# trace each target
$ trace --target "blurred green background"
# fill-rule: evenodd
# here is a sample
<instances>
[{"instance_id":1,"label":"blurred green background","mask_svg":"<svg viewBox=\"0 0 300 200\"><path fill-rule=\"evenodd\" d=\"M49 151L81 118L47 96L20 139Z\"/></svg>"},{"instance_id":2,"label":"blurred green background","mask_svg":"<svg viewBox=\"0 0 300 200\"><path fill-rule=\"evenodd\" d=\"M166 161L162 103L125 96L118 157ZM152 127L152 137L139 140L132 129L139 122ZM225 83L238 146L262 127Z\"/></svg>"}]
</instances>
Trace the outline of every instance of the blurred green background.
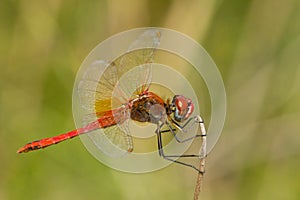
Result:
<instances>
[{"instance_id":1,"label":"blurred green background","mask_svg":"<svg viewBox=\"0 0 300 200\"><path fill-rule=\"evenodd\" d=\"M139 175L122 173L111 169L101 164L88 153L78 138L49 149L22 155L16 154L16 150L26 142L74 129L72 114L72 89L76 73L82 61L97 44L113 34L136 27L153 26L171 28L187 34L202 44L215 61L223 77L227 93L228 107L226 123L219 141L207 160L207 170L200 199L213 200L241 199L250 200L293 200L300 199L300 141L299 136L300 120L300 0L229 0L149 1L141 0L73 1L1 0L0 5L0 181L0 200L67 199L77 200L89 199L192 199L196 175L194 171L174 164L157 172Z\"/></svg>"}]
</instances>

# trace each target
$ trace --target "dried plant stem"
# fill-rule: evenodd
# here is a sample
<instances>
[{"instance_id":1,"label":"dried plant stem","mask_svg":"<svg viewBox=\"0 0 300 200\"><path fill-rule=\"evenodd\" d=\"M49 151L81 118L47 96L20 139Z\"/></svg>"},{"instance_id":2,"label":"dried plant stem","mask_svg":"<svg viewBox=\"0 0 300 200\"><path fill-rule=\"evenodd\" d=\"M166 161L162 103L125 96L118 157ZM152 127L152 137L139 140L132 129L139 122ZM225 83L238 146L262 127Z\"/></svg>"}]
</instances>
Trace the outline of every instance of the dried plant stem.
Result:
<instances>
[{"instance_id":1,"label":"dried plant stem","mask_svg":"<svg viewBox=\"0 0 300 200\"><path fill-rule=\"evenodd\" d=\"M199 199L199 195L201 190L203 178L204 173L198 173L196 184L195 190L194 193L194 200L198 200ZM205 168L205 158L201 158L203 159L200 159L200 165L199 170L202 172L204 172Z\"/></svg>"},{"instance_id":2,"label":"dried plant stem","mask_svg":"<svg viewBox=\"0 0 300 200\"><path fill-rule=\"evenodd\" d=\"M200 155L201 155L199 167L199 172L197 177L196 186L194 192L194 200L198 200L199 199L199 195L202 187L203 178L205 171L205 165L207 152L206 147L207 142L206 141L206 130L202 119L200 118L201 119L200 128L201 133L202 137L202 142L200 150Z\"/></svg>"}]
</instances>

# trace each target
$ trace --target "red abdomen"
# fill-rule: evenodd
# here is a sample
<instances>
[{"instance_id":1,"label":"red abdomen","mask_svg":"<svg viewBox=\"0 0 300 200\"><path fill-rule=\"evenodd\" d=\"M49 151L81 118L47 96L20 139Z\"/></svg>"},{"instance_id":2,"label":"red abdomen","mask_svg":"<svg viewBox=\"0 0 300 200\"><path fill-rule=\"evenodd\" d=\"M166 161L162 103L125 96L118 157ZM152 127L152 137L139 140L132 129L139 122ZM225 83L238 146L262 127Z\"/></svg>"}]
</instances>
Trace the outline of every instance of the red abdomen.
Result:
<instances>
[{"instance_id":1,"label":"red abdomen","mask_svg":"<svg viewBox=\"0 0 300 200\"><path fill-rule=\"evenodd\" d=\"M99 119L95 121L90 123L84 127L56 136L39 140L31 142L20 148L17 152L18 153L28 152L31 151L47 147L77 136L100 128L104 128L115 125L119 119L117 119L117 115L114 116L112 113L117 113L117 109L113 111L108 111L101 113Z\"/></svg>"}]
</instances>

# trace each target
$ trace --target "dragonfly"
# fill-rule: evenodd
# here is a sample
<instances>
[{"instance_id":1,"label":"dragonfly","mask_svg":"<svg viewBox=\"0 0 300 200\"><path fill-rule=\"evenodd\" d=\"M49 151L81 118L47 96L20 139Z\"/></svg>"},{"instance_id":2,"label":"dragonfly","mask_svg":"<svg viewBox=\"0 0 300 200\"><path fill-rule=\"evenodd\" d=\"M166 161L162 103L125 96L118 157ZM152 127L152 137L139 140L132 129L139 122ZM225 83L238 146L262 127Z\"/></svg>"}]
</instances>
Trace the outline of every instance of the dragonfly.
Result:
<instances>
[{"instance_id":1,"label":"dragonfly","mask_svg":"<svg viewBox=\"0 0 300 200\"><path fill-rule=\"evenodd\" d=\"M156 125L155 133L157 138L158 155L169 161L193 168L201 174L205 173L202 167L198 168L191 164L180 161L178 158L187 157L191 157L201 158L205 157L206 137L206 133L203 120L200 115L193 116L194 108L194 104L191 99L180 94L176 94L171 98L165 100L157 94L151 90L152 66L154 62L154 57L161 40L162 35L160 31L151 29L144 32L130 45L126 53L115 60L111 62L102 60L96 60L85 72L77 88L77 93L81 102L81 106L88 114L83 118L83 127L56 136L38 140L28 143L19 149L16 153L24 153L48 147L83 134L90 134L93 141L100 150L108 155L113 153L112 147L122 150L122 152L130 153L134 150L133 141L129 127L129 121L131 120L143 123L151 123ZM170 132L178 143L183 143L198 137L202 137L202 152L198 154L169 155L164 152L162 135ZM186 134L197 125L197 133L187 138L183 139L178 136L179 132ZM126 79L122 82L121 77L126 75ZM138 49L141 45L147 48Z\"/></svg>"}]
</instances>

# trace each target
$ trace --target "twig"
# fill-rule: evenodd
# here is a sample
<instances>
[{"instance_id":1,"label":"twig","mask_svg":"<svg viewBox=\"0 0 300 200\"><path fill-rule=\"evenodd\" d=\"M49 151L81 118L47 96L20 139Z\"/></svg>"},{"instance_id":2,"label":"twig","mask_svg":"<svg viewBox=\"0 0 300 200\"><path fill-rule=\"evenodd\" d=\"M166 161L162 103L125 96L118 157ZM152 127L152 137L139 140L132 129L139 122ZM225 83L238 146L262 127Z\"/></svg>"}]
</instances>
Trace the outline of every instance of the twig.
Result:
<instances>
[{"instance_id":1,"label":"twig","mask_svg":"<svg viewBox=\"0 0 300 200\"><path fill-rule=\"evenodd\" d=\"M200 190L201 192L203 178L205 171L205 164L207 152L206 147L207 144L206 139L206 130L202 119L200 118L201 119L200 128L201 133L202 137L202 142L200 151L201 159L200 157L199 172L197 177L196 186L194 192L194 200L198 200L199 198Z\"/></svg>"},{"instance_id":2,"label":"twig","mask_svg":"<svg viewBox=\"0 0 300 200\"><path fill-rule=\"evenodd\" d=\"M199 170L204 173L200 173L199 171L197 178L196 185L194 193L194 200L198 200L199 199L199 195L201 190L202 184L205 168L205 158L201 158L203 159L200 159L200 163Z\"/></svg>"}]
</instances>

